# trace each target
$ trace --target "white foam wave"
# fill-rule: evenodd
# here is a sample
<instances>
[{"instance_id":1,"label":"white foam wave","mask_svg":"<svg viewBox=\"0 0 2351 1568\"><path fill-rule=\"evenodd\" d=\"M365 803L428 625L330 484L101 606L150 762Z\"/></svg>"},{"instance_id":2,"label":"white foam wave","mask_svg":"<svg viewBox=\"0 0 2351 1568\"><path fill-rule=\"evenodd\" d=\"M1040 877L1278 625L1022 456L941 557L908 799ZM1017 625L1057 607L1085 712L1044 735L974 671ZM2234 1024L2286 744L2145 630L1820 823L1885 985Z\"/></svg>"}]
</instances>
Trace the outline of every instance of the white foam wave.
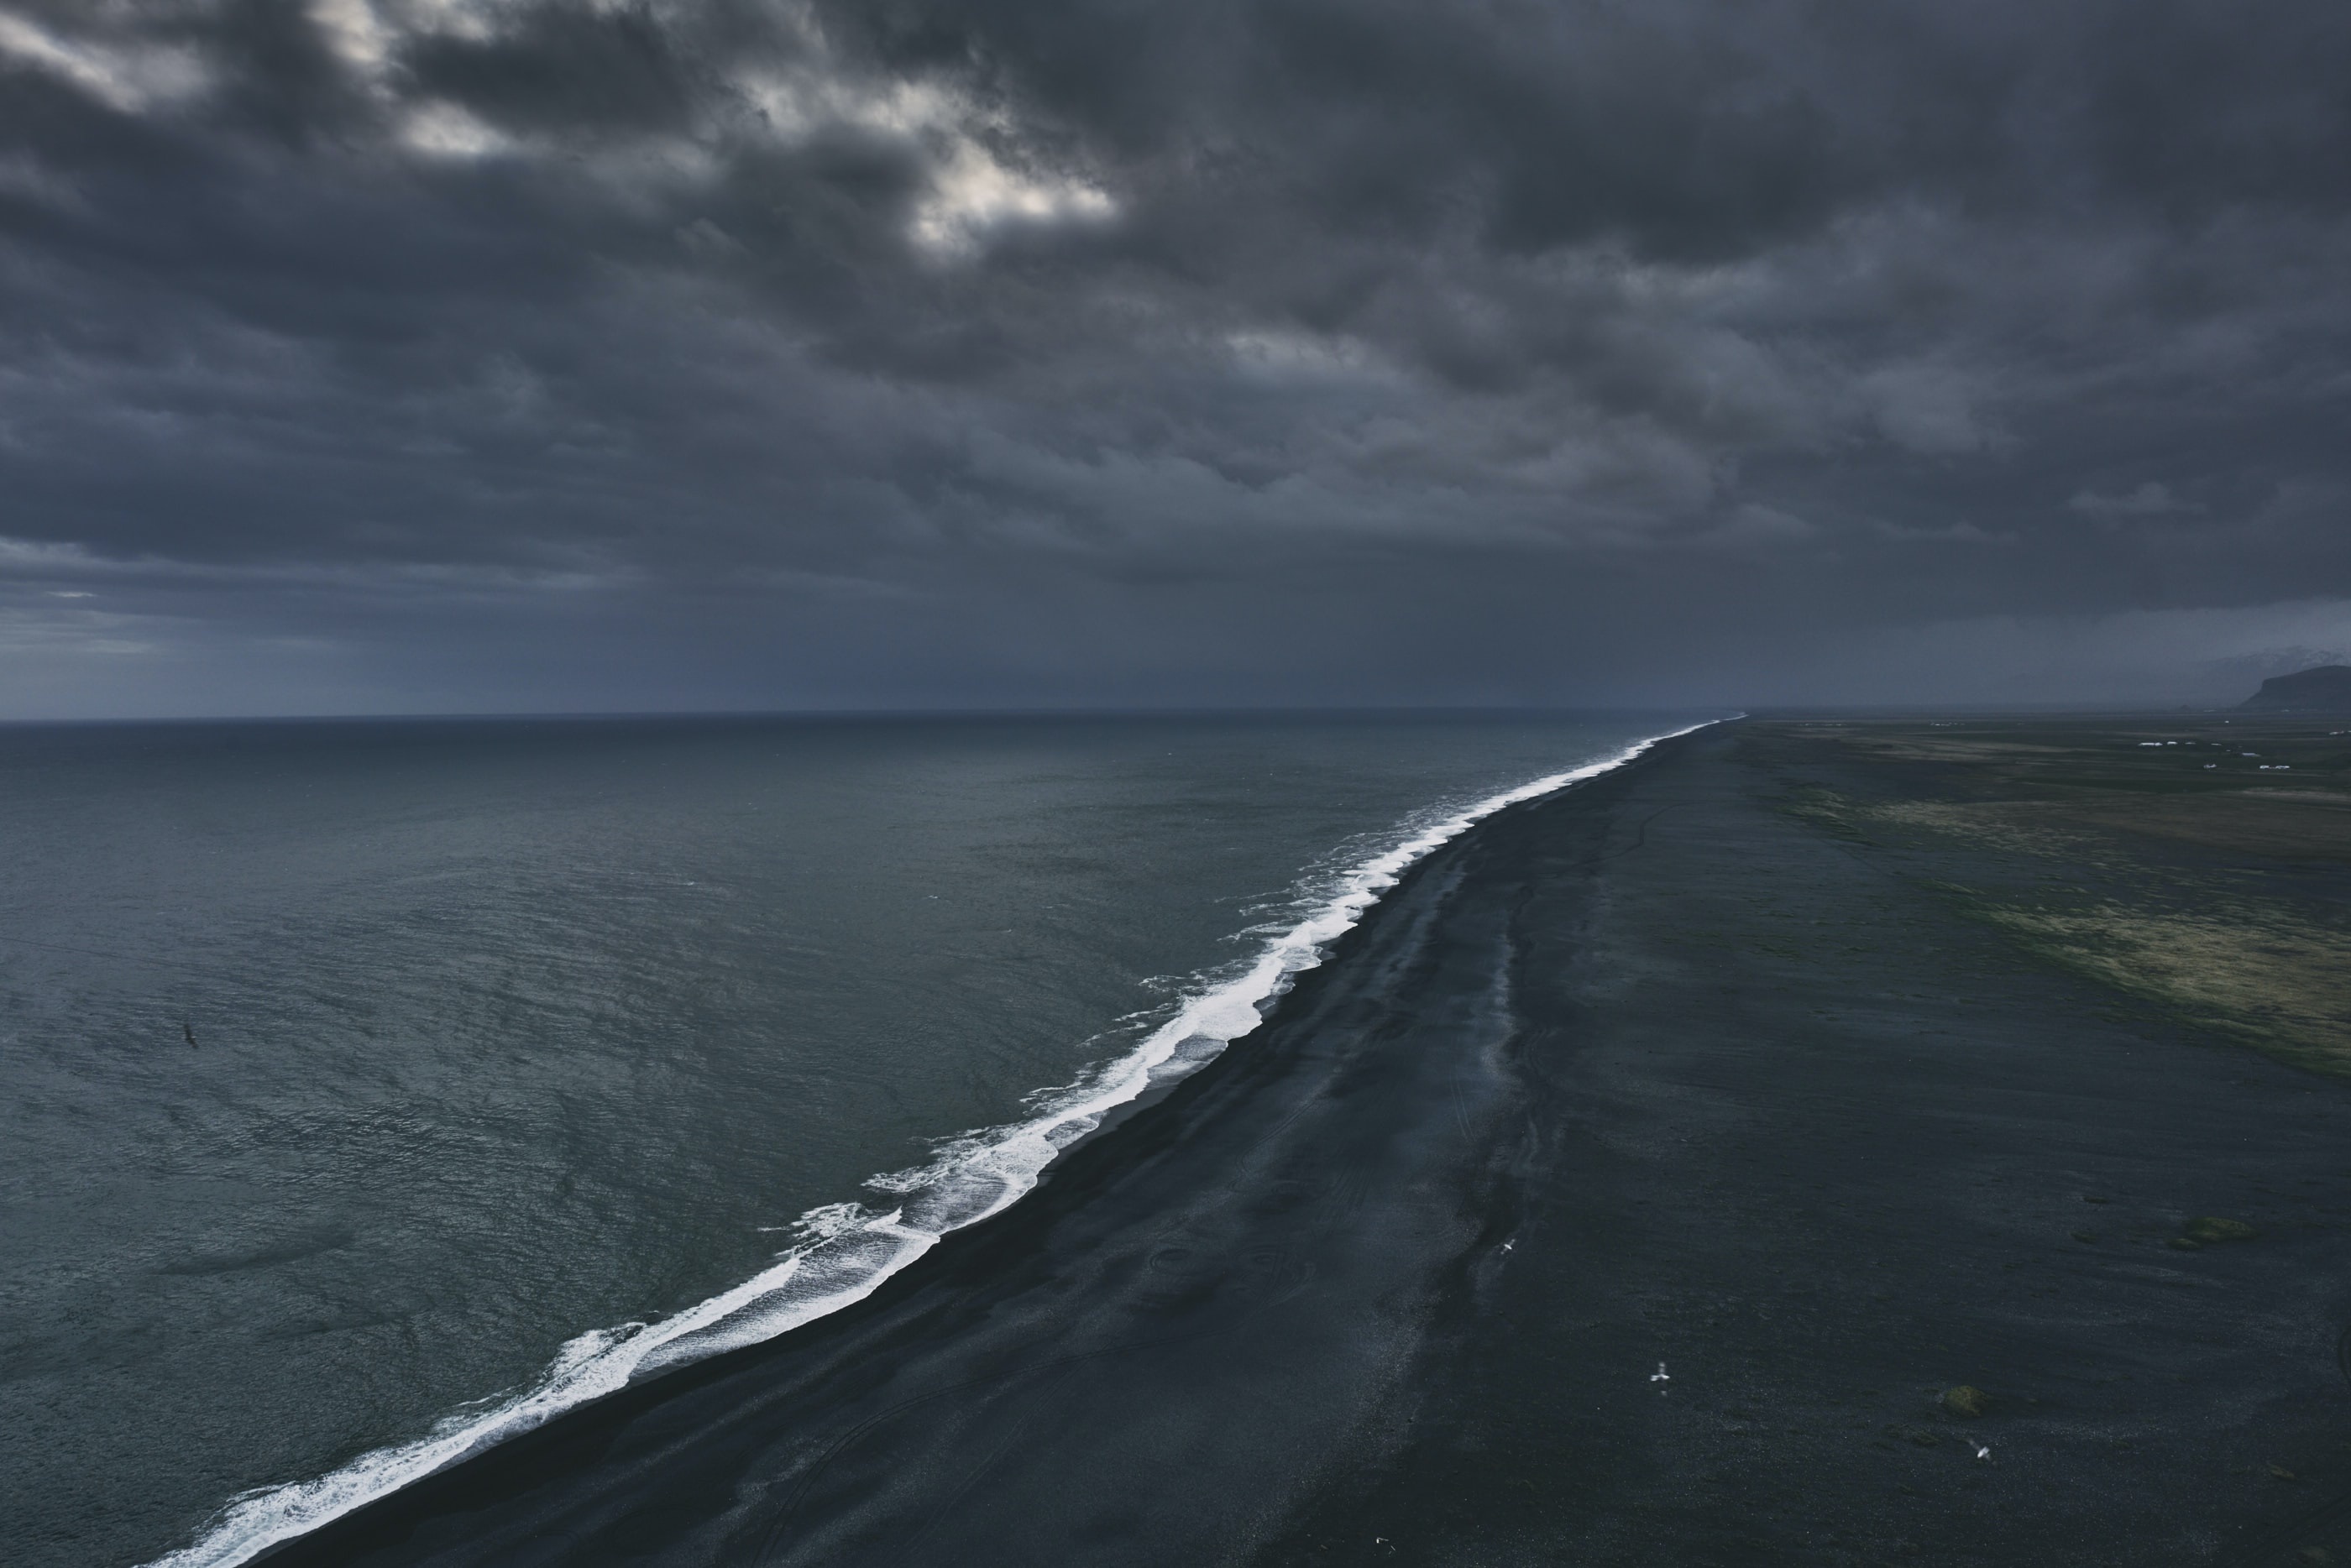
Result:
<instances>
[{"instance_id":1,"label":"white foam wave","mask_svg":"<svg viewBox=\"0 0 2351 1568\"><path fill-rule=\"evenodd\" d=\"M1412 865L1490 814L1622 766L1659 742L1707 726L1701 723L1638 742L1607 759L1534 780L1410 829L1405 840L1335 874L1294 924L1274 929L1253 961L1199 990L1129 1052L1069 1086L1037 1097L1026 1120L951 1139L926 1165L874 1179L869 1186L904 1199L886 1212L851 1203L813 1210L794 1227L801 1240L759 1274L671 1318L587 1333L567 1342L536 1386L507 1401L450 1417L423 1438L374 1450L322 1477L255 1490L234 1498L196 1542L156 1560L149 1568L232 1568L269 1549L642 1377L771 1338L863 1299L952 1231L997 1214L1030 1190L1058 1153L1099 1127L1108 1113L1199 1065L1259 1024L1270 1003L1325 953Z\"/></svg>"}]
</instances>

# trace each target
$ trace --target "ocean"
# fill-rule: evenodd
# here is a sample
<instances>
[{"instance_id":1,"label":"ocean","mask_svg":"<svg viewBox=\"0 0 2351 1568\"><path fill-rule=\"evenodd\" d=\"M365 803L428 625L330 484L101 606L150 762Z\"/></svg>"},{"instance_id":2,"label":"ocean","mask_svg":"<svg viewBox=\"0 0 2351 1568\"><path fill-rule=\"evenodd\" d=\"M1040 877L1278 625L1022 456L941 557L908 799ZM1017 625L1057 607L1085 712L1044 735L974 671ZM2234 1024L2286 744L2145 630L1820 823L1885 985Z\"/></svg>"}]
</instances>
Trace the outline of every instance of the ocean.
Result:
<instances>
[{"instance_id":1,"label":"ocean","mask_svg":"<svg viewBox=\"0 0 2351 1568\"><path fill-rule=\"evenodd\" d=\"M1018 1200L1060 1148L1234 1041L1408 861L1505 800L1551 789L1698 716L1520 714L426 721L6 727L0 736L0 1560L18 1566L229 1563L622 1382L776 1334L861 1297L946 1232Z\"/></svg>"}]
</instances>

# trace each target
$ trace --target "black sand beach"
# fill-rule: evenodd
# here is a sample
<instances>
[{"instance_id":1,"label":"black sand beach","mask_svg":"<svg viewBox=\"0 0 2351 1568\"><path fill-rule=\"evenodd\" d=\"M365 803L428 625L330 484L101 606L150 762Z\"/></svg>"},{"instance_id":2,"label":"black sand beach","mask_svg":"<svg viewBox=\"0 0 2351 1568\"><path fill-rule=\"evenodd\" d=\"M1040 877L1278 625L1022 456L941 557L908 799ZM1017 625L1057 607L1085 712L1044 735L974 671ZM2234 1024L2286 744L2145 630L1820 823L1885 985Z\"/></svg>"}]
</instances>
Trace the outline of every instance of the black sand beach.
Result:
<instances>
[{"instance_id":1,"label":"black sand beach","mask_svg":"<svg viewBox=\"0 0 2351 1568\"><path fill-rule=\"evenodd\" d=\"M379 1503L271 1556L272 1563L2351 1563L2351 1400L2340 1345L2351 1315L2351 1088L2227 1043L2041 958L1947 892L1970 848L1906 849L1860 838L1798 808L1810 790L1867 797L1872 763L1750 724L1705 731L1566 794L1502 813L1419 866L1254 1034L1168 1096L1067 1157L1015 1210L948 1241L864 1303L778 1341L632 1389ZM2251 1226L2252 1239L2182 1248L2199 1216ZM1985 1391L1980 1415L1956 1415L1938 1397L1959 1384Z\"/></svg>"}]
</instances>

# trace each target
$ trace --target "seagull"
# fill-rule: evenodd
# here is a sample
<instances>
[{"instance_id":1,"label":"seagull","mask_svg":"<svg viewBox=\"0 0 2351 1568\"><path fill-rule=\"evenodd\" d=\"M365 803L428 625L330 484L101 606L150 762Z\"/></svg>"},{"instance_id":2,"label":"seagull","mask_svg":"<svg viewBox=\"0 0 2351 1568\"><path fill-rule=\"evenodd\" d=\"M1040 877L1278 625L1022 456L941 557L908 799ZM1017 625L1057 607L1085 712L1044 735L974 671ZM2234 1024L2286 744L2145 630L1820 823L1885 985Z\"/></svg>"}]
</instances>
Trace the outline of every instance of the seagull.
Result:
<instances>
[{"instance_id":1,"label":"seagull","mask_svg":"<svg viewBox=\"0 0 2351 1568\"><path fill-rule=\"evenodd\" d=\"M193 1034L191 1023L183 1018L183 1035L188 1045L192 1048L197 1048L197 1042Z\"/></svg>"},{"instance_id":2,"label":"seagull","mask_svg":"<svg viewBox=\"0 0 2351 1568\"><path fill-rule=\"evenodd\" d=\"M1657 1366L1657 1371L1650 1376L1649 1380L1653 1383L1663 1383L1671 1381L1665 1364L1662 1360ZM1659 1392L1666 1392L1662 1388Z\"/></svg>"},{"instance_id":3,"label":"seagull","mask_svg":"<svg viewBox=\"0 0 2351 1568\"><path fill-rule=\"evenodd\" d=\"M1975 1449L1975 1457L1980 1460L1988 1460L1991 1451L1989 1447L1979 1443L1975 1443L1970 1439L1971 1444Z\"/></svg>"},{"instance_id":4,"label":"seagull","mask_svg":"<svg viewBox=\"0 0 2351 1568\"><path fill-rule=\"evenodd\" d=\"M1506 1253L1511 1251L1514 1245L1514 1241L1506 1241L1499 1249L1499 1252Z\"/></svg>"}]
</instances>

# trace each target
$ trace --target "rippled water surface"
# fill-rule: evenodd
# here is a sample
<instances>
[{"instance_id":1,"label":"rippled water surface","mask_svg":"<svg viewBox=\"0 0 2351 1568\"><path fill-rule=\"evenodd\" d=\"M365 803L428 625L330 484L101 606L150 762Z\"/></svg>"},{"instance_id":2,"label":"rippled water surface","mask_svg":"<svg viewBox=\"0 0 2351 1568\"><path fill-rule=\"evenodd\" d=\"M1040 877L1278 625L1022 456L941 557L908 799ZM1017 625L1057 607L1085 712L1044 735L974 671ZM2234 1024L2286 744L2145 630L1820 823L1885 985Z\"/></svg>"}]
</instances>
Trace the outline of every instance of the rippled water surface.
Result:
<instances>
[{"instance_id":1,"label":"rippled water surface","mask_svg":"<svg viewBox=\"0 0 2351 1568\"><path fill-rule=\"evenodd\" d=\"M0 729L0 1561L20 1565L134 1563L188 1542L233 1493L322 1473L537 1381L560 1345L585 1331L676 1314L760 1272L809 1210L859 1198L867 1177L923 1163L937 1138L1019 1118L1029 1096L1117 1055L1364 861L1464 804L1604 757L1687 718L1597 716L387 722Z\"/></svg>"}]
</instances>

